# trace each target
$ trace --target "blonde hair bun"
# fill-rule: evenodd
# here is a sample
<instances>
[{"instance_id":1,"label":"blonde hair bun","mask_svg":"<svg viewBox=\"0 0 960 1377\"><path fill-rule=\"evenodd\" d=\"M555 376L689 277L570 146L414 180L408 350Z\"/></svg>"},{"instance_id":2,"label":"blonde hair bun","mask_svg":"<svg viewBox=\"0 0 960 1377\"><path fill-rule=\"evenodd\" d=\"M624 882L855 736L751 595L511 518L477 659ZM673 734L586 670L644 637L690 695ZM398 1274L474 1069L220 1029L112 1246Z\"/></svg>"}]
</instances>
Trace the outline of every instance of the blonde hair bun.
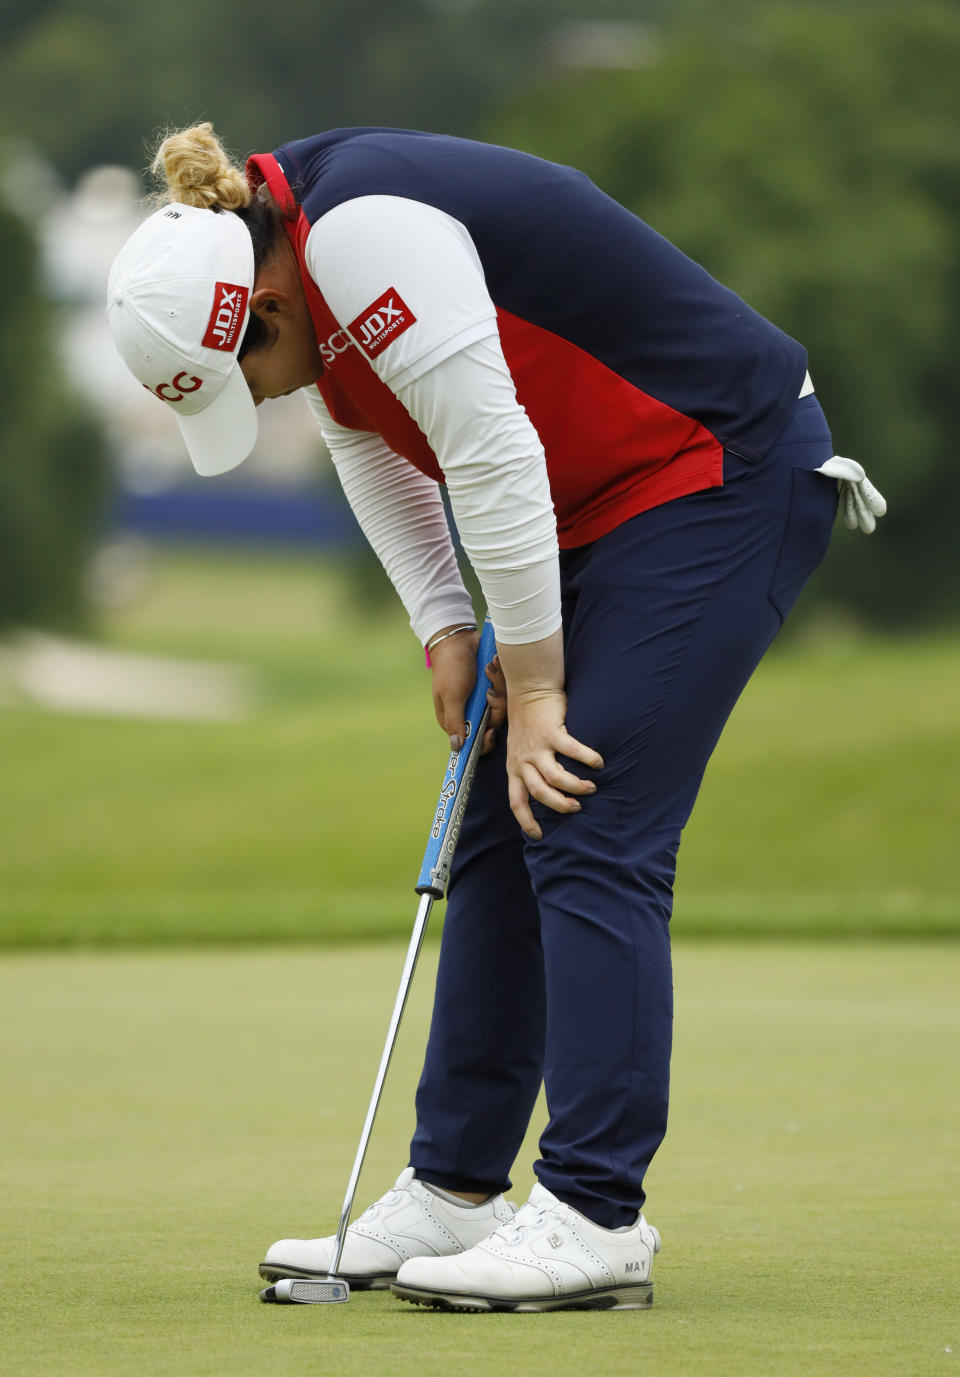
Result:
<instances>
[{"instance_id":1,"label":"blonde hair bun","mask_svg":"<svg viewBox=\"0 0 960 1377\"><path fill-rule=\"evenodd\" d=\"M170 200L200 208L220 207L225 210L237 210L250 204L251 194L243 168L233 162L214 132L212 124L208 121L165 135L157 148L151 164L153 175L165 178Z\"/></svg>"}]
</instances>

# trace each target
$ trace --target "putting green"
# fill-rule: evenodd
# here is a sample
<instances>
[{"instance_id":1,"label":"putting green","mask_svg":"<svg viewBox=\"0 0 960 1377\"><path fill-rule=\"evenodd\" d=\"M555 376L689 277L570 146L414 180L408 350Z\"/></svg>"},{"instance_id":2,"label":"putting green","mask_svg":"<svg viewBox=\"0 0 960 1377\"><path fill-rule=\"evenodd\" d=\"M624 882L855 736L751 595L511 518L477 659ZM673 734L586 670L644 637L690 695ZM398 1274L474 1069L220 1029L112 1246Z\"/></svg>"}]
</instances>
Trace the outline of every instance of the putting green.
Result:
<instances>
[{"instance_id":1,"label":"putting green","mask_svg":"<svg viewBox=\"0 0 960 1377\"><path fill-rule=\"evenodd\" d=\"M0 1366L7 1377L325 1374L466 1374L712 1374L890 1375L951 1373L960 1359L958 1279L957 947L949 945L679 946L674 1103L670 1136L650 1175L648 1213L665 1238L655 1275L656 1303L651 1313L463 1316L434 1315L374 1293L331 1308L260 1306L256 1263L278 1235L328 1231L337 1215L402 959L402 946L354 948L9 956L0 965L0 1235L3 1239ZM361 1186L361 1206L403 1167L435 954L425 955ZM517 1198L531 1184L532 1138L515 1171Z\"/></svg>"}]
</instances>

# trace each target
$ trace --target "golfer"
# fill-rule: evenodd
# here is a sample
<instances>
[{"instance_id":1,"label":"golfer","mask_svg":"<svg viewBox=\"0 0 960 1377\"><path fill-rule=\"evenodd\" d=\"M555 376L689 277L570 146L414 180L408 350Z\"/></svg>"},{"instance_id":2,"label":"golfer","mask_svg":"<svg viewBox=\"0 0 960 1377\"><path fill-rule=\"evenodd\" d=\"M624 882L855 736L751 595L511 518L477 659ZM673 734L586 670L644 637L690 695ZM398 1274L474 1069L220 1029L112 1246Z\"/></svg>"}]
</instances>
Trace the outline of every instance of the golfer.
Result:
<instances>
[{"instance_id":1,"label":"golfer","mask_svg":"<svg viewBox=\"0 0 960 1377\"><path fill-rule=\"evenodd\" d=\"M837 457L807 369L806 351L577 171L511 150L433 134L374 128L327 131L233 165L207 123L167 137L156 156L171 197L130 238L111 271L107 319L133 375L174 413L197 471L215 475L238 465L255 445L260 402L303 389L357 518L395 586L430 665L435 716L455 747L464 736L463 706L476 674L477 616L461 579L440 495L445 484L461 544L480 581L499 647L489 671L491 721L451 879L433 1014L408 1168L349 1230L340 1270L354 1288L391 1286L403 1298L458 1309L638 1308L650 1304L658 1232L643 1218L645 1172L666 1131L673 1014L669 926L677 849L708 760L735 701L827 548L841 488L850 522L869 530L884 504L857 464ZM542 1080L549 1110L530 1199L518 1210L503 1198ZM327 1275L334 1239L278 1241L260 1268L265 1277Z\"/></svg>"}]
</instances>

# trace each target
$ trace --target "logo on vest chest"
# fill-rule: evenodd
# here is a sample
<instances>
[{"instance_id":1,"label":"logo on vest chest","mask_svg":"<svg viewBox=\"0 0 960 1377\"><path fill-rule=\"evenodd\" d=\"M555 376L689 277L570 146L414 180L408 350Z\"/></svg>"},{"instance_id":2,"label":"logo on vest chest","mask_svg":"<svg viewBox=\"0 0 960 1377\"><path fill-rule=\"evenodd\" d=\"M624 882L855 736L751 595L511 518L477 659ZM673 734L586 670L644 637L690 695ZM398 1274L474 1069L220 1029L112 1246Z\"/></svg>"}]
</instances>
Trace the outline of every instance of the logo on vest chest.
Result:
<instances>
[{"instance_id":1,"label":"logo on vest chest","mask_svg":"<svg viewBox=\"0 0 960 1377\"><path fill-rule=\"evenodd\" d=\"M374 359L406 330L416 322L416 318L392 286L349 324L347 330L368 358Z\"/></svg>"}]
</instances>

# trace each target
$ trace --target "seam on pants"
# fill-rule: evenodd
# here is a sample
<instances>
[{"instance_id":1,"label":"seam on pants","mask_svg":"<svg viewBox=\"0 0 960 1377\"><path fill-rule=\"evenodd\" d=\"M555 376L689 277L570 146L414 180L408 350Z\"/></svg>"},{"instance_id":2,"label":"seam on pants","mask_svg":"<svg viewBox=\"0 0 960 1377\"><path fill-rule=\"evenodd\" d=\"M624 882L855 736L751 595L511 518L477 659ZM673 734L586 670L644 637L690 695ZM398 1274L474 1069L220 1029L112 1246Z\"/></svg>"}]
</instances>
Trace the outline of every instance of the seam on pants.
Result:
<instances>
[{"instance_id":1,"label":"seam on pants","mask_svg":"<svg viewBox=\"0 0 960 1377\"><path fill-rule=\"evenodd\" d=\"M617 1180L619 1175L614 1162L614 1156L623 1135L623 1126L634 1098L635 1090L636 1058L639 1034L638 1022L639 1014L638 990L639 986L639 956L637 934L637 917L635 913L629 924L632 957L633 977L631 988L632 1004L632 1031L630 1064L628 1085L620 1115L611 1137L609 1152L609 1171L612 1180ZM622 856L618 861L623 892L630 894L632 890L629 873ZM618 821L625 805L623 800L618 800ZM632 912L635 907L635 900L630 906Z\"/></svg>"}]
</instances>

